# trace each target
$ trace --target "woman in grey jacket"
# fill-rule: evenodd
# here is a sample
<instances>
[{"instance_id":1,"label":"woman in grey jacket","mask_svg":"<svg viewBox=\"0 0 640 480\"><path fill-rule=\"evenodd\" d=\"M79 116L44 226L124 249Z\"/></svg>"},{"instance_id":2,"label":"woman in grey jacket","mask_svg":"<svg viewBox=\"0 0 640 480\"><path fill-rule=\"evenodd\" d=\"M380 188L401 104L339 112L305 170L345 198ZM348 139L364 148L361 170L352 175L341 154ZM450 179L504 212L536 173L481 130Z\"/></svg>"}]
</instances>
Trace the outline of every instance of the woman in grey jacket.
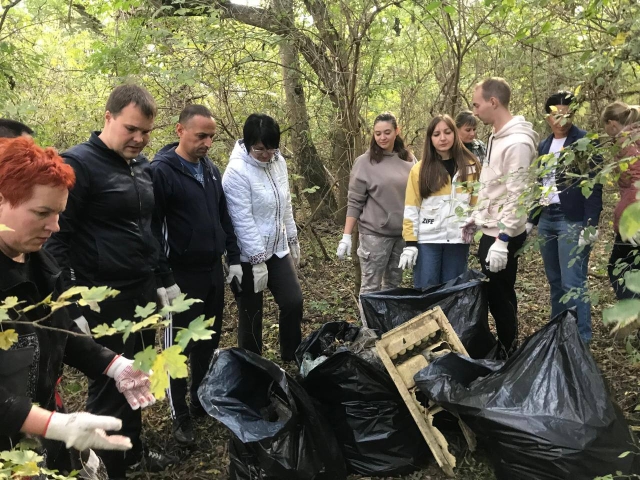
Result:
<instances>
[{"instance_id":1,"label":"woman in grey jacket","mask_svg":"<svg viewBox=\"0 0 640 480\"><path fill-rule=\"evenodd\" d=\"M238 297L239 319L238 346L262 354L262 327L263 289L269 288L280 310L279 321L280 349L282 361L293 361L295 351L301 340L300 324L303 310L303 298L296 271L300 258L300 249L297 236L297 229L293 216L286 163L279 151L280 133L279 124L272 118L263 114L252 114L246 120L243 130L243 139L237 141L222 180L223 188L227 199L229 212L236 234L241 253L240 258L243 271L242 291Z\"/></svg>"},{"instance_id":2,"label":"woman in grey jacket","mask_svg":"<svg viewBox=\"0 0 640 480\"><path fill-rule=\"evenodd\" d=\"M369 149L355 161L350 178L348 197L348 205L344 233L337 250L337 258L344 259L351 251L351 233L357 221L359 230L359 246L357 251L361 267L361 283L360 294L398 287L402 279L402 269L397 268L404 245L402 234L402 227L405 191L410 170L416 162L415 158L405 147L398 128L395 116L388 112L378 115L374 121L374 130Z\"/></svg>"}]
</instances>

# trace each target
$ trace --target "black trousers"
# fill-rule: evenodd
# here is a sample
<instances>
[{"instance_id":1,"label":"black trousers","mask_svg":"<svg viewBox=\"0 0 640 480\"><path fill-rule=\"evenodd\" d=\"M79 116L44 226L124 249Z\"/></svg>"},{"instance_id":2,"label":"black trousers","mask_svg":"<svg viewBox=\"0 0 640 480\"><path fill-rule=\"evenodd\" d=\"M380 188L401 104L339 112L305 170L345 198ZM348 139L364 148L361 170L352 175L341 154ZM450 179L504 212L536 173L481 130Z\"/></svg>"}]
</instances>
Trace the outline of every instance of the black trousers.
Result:
<instances>
[{"instance_id":1,"label":"black trousers","mask_svg":"<svg viewBox=\"0 0 640 480\"><path fill-rule=\"evenodd\" d=\"M630 244L622 241L620 234L616 234L614 244L608 266L608 273L610 281L618 300L627 299L640 298L640 296L625 287L620 281L624 276L628 272L640 270L640 264L634 263L637 257L640 256L640 247L634 247Z\"/></svg>"},{"instance_id":2,"label":"black trousers","mask_svg":"<svg viewBox=\"0 0 640 480\"><path fill-rule=\"evenodd\" d=\"M303 309L303 297L294 264L290 254L281 259L274 254L266 263L268 270L268 282L267 287L271 292L279 309L279 328L280 350L282 360L287 361L293 360L295 351L301 341L301 324ZM262 355L263 292L254 293L252 266L248 263L242 263L243 272L242 291L237 300L239 313L238 340L239 347Z\"/></svg>"},{"instance_id":3,"label":"black trousers","mask_svg":"<svg viewBox=\"0 0 640 480\"><path fill-rule=\"evenodd\" d=\"M518 258L516 254L523 245L526 239L526 233L522 233L508 241L508 260L506 268L495 273L489 271L486 259L489 250L497 238L483 234L480 241L478 253L482 271L489 279L488 290L488 299L489 309L495 321L498 338L504 348L507 355L512 353L517 347L518 328L517 309L517 301L515 286L518 264Z\"/></svg>"},{"instance_id":4,"label":"black trousers","mask_svg":"<svg viewBox=\"0 0 640 480\"><path fill-rule=\"evenodd\" d=\"M203 302L193 304L190 309L185 312L173 315L170 327L165 330L164 344L166 348L172 345L180 329L188 327L190 323L203 314L205 320L215 317L215 321L211 329L215 332L211 340L201 340L194 342L189 342L184 353L189 358L191 373L190 402L196 407L200 407L197 392L199 386L207 372L213 352L218 346L221 333L224 304L224 275L222 262L218 261L211 271L197 272L174 270L173 274L177 284L188 298L199 298ZM170 378L169 401L173 418L188 414L188 409L186 398L188 387L186 378Z\"/></svg>"},{"instance_id":5,"label":"black trousers","mask_svg":"<svg viewBox=\"0 0 640 480\"><path fill-rule=\"evenodd\" d=\"M122 429L115 433L129 437L134 447L126 452L102 450L96 450L96 454L101 457L111 478L124 478L126 467L138 461L142 453L142 443L140 437L142 426L141 410L132 410L125 398L116 388L115 381L104 374L89 382L87 405L87 410L92 414L113 416L122 420ZM83 312L91 329L103 323L110 325L120 318L124 320L135 320L134 314L136 306L145 306L150 302L157 302L156 283L155 278L151 276L132 289L122 289L117 296L100 303L100 313L87 309ZM155 330L144 330L129 336L125 343L122 335L114 335L95 339L98 343L130 359L136 354L155 342Z\"/></svg>"}]
</instances>

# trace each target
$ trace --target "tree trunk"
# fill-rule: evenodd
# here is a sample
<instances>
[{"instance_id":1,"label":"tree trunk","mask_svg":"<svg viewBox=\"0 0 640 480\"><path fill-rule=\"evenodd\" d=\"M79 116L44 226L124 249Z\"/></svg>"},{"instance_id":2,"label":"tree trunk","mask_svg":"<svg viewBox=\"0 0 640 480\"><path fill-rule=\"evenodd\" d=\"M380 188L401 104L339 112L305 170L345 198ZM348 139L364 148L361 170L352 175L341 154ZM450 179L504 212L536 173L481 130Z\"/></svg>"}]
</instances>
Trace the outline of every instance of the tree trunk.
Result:
<instances>
[{"instance_id":1,"label":"tree trunk","mask_svg":"<svg viewBox=\"0 0 640 480\"><path fill-rule=\"evenodd\" d=\"M298 170L304 179L305 188L310 189L317 187L314 191L305 193L315 219L330 217L337 209L337 204L331 188L331 182L311 137L308 114L301 76L298 51L286 37L280 43L280 56L283 67L283 78L287 108L291 125L291 140L294 156L298 166Z\"/></svg>"}]
</instances>

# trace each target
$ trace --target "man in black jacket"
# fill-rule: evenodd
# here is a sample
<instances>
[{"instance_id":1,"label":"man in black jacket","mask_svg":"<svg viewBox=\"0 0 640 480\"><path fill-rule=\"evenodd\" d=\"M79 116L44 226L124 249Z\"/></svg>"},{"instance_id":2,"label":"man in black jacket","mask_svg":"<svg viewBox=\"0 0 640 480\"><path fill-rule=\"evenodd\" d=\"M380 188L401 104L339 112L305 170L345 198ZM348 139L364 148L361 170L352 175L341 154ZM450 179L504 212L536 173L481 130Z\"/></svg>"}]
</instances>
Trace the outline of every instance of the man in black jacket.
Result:
<instances>
[{"instance_id":1,"label":"man in black jacket","mask_svg":"<svg viewBox=\"0 0 640 480\"><path fill-rule=\"evenodd\" d=\"M546 119L553 133L540 143L538 149L538 155L555 154L557 167L546 169L548 173L541 179L543 195L540 201L541 207L535 210L527 225L528 233L536 224L542 241L540 248L546 275L550 284L551 306L551 319L569 307L576 307L579 333L585 342L589 343L592 336L590 302L588 294L588 263L592 245L598 238L597 228L602 207L602 184L596 184L588 197L584 195L581 186L581 178L567 175L568 173L581 175L587 173L580 170L578 162L581 153L575 149L573 160L564 153L571 152L576 141L585 137L586 132L572 124L574 96L571 92L561 91L550 96L545 103ZM588 176L594 178L596 164L603 160L597 156L587 162Z\"/></svg>"},{"instance_id":2,"label":"man in black jacket","mask_svg":"<svg viewBox=\"0 0 640 480\"><path fill-rule=\"evenodd\" d=\"M190 297L202 300L183 313L173 315L171 325L165 332L165 348L172 344L179 329L188 327L189 323L202 314L206 320L215 316L213 339L189 343L185 352L189 357L191 372L190 407L186 403L187 379L170 379L170 399L174 436L181 445L193 444L195 440L191 417L205 414L197 396L197 390L207 371L213 351L217 348L221 332L224 301L224 275L221 257L226 250L230 266L229 283L235 276L241 283L240 253L222 188L220 171L206 155L216 132L216 124L210 111L205 106L191 105L182 110L176 129L180 141L166 146L158 153L151 164L156 204L156 229L163 232L156 237L161 238L168 263L161 262L161 273L166 276L173 274L180 289Z\"/></svg>"},{"instance_id":3,"label":"man in black jacket","mask_svg":"<svg viewBox=\"0 0 640 480\"><path fill-rule=\"evenodd\" d=\"M62 268L66 285L108 286L121 291L116 297L102 302L100 313L85 309L84 316L90 329L103 324L111 325L118 319L135 320L135 308L156 301L163 306L178 296L179 290L170 275L157 279L159 245L152 232L151 223L155 203L149 162L140 152L148 144L156 113L155 101L145 89L135 85L122 85L112 91L106 105L104 128L102 132L93 132L89 140L66 151L62 156L75 171L76 183L69 196L66 210L60 215L60 231L52 236L45 246ZM122 433L132 438L133 449L125 455L103 451L99 452L112 479L124 478L126 467L138 462L147 470L156 471L164 468L174 460L168 456L142 448L140 437L142 423L140 412L131 410L118 392L113 381L100 377L89 383L87 410L93 413L118 417L123 423ZM132 334L125 343L121 334L98 339L102 345L129 358L154 343L155 332L151 329Z\"/></svg>"}]
</instances>

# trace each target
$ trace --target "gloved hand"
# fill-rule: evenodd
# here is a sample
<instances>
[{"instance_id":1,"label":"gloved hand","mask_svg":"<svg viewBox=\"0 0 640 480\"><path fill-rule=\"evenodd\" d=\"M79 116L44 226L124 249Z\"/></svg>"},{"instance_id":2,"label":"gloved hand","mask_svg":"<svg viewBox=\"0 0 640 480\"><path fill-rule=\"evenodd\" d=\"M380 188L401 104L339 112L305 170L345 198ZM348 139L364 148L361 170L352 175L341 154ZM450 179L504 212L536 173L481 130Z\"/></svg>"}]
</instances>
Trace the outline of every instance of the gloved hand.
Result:
<instances>
[{"instance_id":1,"label":"gloved hand","mask_svg":"<svg viewBox=\"0 0 640 480\"><path fill-rule=\"evenodd\" d=\"M240 264L236 264L234 265L230 265L229 269L229 273L226 279L226 283L229 284L231 283L234 277L236 277L237 278L239 283L242 283L243 273L243 272L242 268Z\"/></svg>"},{"instance_id":2,"label":"gloved hand","mask_svg":"<svg viewBox=\"0 0 640 480\"><path fill-rule=\"evenodd\" d=\"M525 227L526 229L526 234L529 235L530 235L534 227L534 224L530 222L527 222Z\"/></svg>"},{"instance_id":3,"label":"gloved hand","mask_svg":"<svg viewBox=\"0 0 640 480\"><path fill-rule=\"evenodd\" d=\"M91 335L91 330L86 319L82 314L81 316L75 319L74 321L80 330L84 333L88 335Z\"/></svg>"},{"instance_id":4,"label":"gloved hand","mask_svg":"<svg viewBox=\"0 0 640 480\"><path fill-rule=\"evenodd\" d=\"M298 242L294 242L296 243L290 243L289 246L290 253L293 261L296 268L298 268L300 263L300 246Z\"/></svg>"},{"instance_id":5,"label":"gloved hand","mask_svg":"<svg viewBox=\"0 0 640 480\"><path fill-rule=\"evenodd\" d=\"M163 308L169 306L170 306L170 301L169 301L166 289L163 287L159 287L161 288L157 288L157 292L158 304L159 308Z\"/></svg>"},{"instance_id":6,"label":"gloved hand","mask_svg":"<svg viewBox=\"0 0 640 480\"><path fill-rule=\"evenodd\" d=\"M268 279L268 269L266 263L263 262L252 266L252 270L254 282L254 292L257 293L262 291L267 287Z\"/></svg>"},{"instance_id":7,"label":"gloved hand","mask_svg":"<svg viewBox=\"0 0 640 480\"><path fill-rule=\"evenodd\" d=\"M580 248L592 245L599 239L599 232L597 228L593 234L587 229L582 229L579 235L578 244Z\"/></svg>"},{"instance_id":8,"label":"gloved hand","mask_svg":"<svg viewBox=\"0 0 640 480\"><path fill-rule=\"evenodd\" d=\"M181 290L177 284L174 284L169 287L166 288L166 291L168 299L170 304L181 294Z\"/></svg>"},{"instance_id":9,"label":"gloved hand","mask_svg":"<svg viewBox=\"0 0 640 480\"><path fill-rule=\"evenodd\" d=\"M106 375L115 380L116 387L120 393L122 393L133 410L140 408L144 408L155 403L155 398L150 390L150 380L146 373L132 368L133 361L124 357L118 355L109 366L105 372Z\"/></svg>"},{"instance_id":10,"label":"gloved hand","mask_svg":"<svg viewBox=\"0 0 640 480\"><path fill-rule=\"evenodd\" d=\"M469 244L473 242L474 236L478 228L473 218L469 218L466 223L462 228L462 238L464 243L469 243Z\"/></svg>"},{"instance_id":11,"label":"gloved hand","mask_svg":"<svg viewBox=\"0 0 640 480\"><path fill-rule=\"evenodd\" d=\"M343 260L347 257L351 257L352 241L352 234L344 234L338 246L336 254L339 259Z\"/></svg>"},{"instance_id":12,"label":"gloved hand","mask_svg":"<svg viewBox=\"0 0 640 480\"><path fill-rule=\"evenodd\" d=\"M418 252L418 248L413 246L409 246L404 248L400 258L399 266L397 267L403 269L407 269L415 266L417 262Z\"/></svg>"},{"instance_id":13,"label":"gloved hand","mask_svg":"<svg viewBox=\"0 0 640 480\"><path fill-rule=\"evenodd\" d=\"M106 450L128 450L132 448L131 440L127 437L118 435L107 435L104 431L116 431L122 428L122 421L116 417L94 415L86 412L67 414L54 412L49 419L43 435L46 439L63 441L68 449L72 447L78 450L84 450L88 448Z\"/></svg>"},{"instance_id":14,"label":"gloved hand","mask_svg":"<svg viewBox=\"0 0 640 480\"><path fill-rule=\"evenodd\" d=\"M497 239L494 243L489 249L488 254L485 260L487 264L490 271L494 273L498 272L506 268L508 259L508 242Z\"/></svg>"}]
</instances>

